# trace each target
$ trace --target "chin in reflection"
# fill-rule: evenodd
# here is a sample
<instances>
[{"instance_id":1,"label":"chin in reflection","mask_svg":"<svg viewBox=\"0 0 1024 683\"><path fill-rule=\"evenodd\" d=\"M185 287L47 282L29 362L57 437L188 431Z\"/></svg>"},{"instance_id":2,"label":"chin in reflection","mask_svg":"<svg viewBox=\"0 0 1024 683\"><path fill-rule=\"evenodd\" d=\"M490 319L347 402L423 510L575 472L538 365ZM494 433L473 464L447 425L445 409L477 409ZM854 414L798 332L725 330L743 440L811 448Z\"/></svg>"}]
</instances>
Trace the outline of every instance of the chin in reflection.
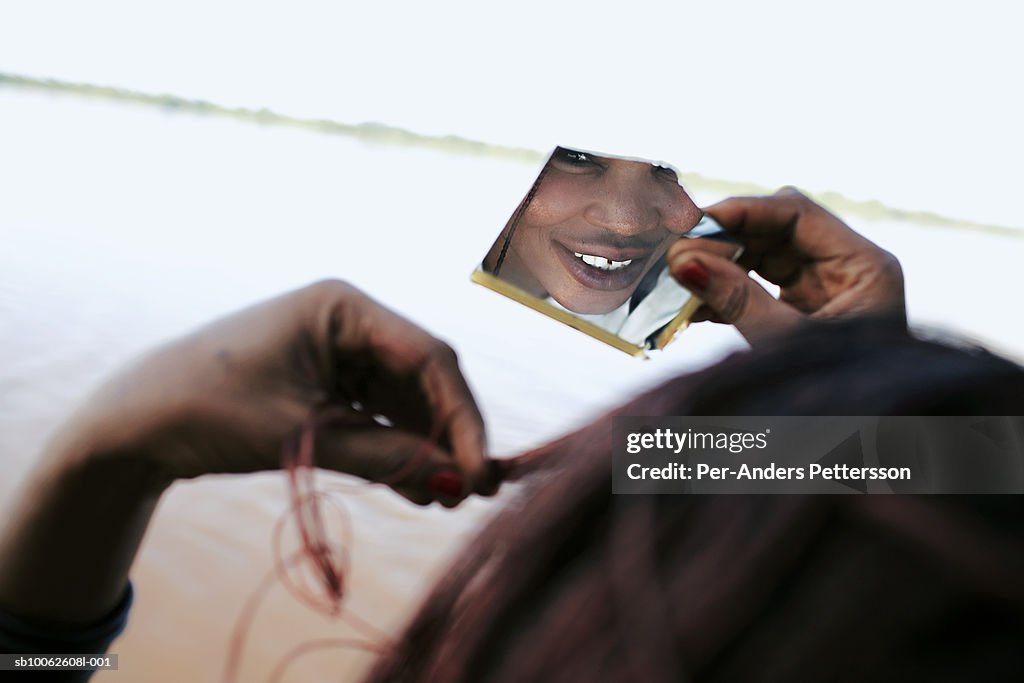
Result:
<instances>
[{"instance_id":1,"label":"chin in reflection","mask_svg":"<svg viewBox=\"0 0 1024 683\"><path fill-rule=\"evenodd\" d=\"M484 261L483 268L535 296L549 299L573 313L602 316L614 313L626 318L664 275L664 255L670 243L694 227L703 214L680 185L674 169L645 162L605 157L559 147L554 151L532 189L516 211Z\"/></svg>"}]
</instances>

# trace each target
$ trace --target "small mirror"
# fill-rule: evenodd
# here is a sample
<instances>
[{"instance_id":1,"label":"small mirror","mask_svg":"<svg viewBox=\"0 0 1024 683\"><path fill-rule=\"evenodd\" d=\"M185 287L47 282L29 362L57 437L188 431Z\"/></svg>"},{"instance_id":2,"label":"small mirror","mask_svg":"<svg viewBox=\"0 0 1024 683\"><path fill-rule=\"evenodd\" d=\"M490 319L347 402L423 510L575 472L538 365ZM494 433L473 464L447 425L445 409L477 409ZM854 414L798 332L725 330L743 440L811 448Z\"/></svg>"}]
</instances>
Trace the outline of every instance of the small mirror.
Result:
<instances>
[{"instance_id":1,"label":"small mirror","mask_svg":"<svg viewBox=\"0 0 1024 683\"><path fill-rule=\"evenodd\" d=\"M627 353L643 356L646 350L664 348L687 323L701 302L670 277L664 255L676 239L700 236L734 242L723 230L699 209L682 186L675 169L660 163L556 147L471 279Z\"/></svg>"}]
</instances>

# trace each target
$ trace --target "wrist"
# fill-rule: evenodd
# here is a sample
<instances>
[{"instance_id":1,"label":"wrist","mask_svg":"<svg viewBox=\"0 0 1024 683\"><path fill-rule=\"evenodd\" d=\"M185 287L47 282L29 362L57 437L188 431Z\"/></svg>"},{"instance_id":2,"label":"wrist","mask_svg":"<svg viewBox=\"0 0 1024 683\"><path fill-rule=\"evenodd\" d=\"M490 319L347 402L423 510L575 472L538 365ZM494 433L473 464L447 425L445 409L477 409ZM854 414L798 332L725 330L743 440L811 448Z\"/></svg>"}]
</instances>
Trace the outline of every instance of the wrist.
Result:
<instances>
[{"instance_id":1,"label":"wrist","mask_svg":"<svg viewBox=\"0 0 1024 683\"><path fill-rule=\"evenodd\" d=\"M182 439L187 439L187 431L183 427L192 421L196 400L193 383L185 371L192 362L181 342L163 346L150 352L110 378L88 397L54 437L47 450L65 469L82 472L104 471L120 479L131 479L146 490L159 494L180 476L172 467Z\"/></svg>"},{"instance_id":2,"label":"wrist","mask_svg":"<svg viewBox=\"0 0 1024 683\"><path fill-rule=\"evenodd\" d=\"M154 424L138 424L128 412L101 416L90 411L89 414L76 416L55 434L46 448L40 464L53 477L87 480L99 484L99 490L107 490L108 485L138 492L142 498L159 497L174 480L158 455L158 427Z\"/></svg>"},{"instance_id":3,"label":"wrist","mask_svg":"<svg viewBox=\"0 0 1024 683\"><path fill-rule=\"evenodd\" d=\"M42 465L43 477L51 480L86 485L99 497L116 491L118 496L126 498L133 497L139 502L156 501L175 480L147 450L98 447L53 449L48 455L48 459Z\"/></svg>"},{"instance_id":4,"label":"wrist","mask_svg":"<svg viewBox=\"0 0 1024 683\"><path fill-rule=\"evenodd\" d=\"M47 622L88 623L109 612L122 596L128 571L149 519L169 481L146 450L111 438L111 434L83 417L73 419L52 437L0 527L0 608L12 614ZM68 568L74 566L74 579L69 581Z\"/></svg>"}]
</instances>

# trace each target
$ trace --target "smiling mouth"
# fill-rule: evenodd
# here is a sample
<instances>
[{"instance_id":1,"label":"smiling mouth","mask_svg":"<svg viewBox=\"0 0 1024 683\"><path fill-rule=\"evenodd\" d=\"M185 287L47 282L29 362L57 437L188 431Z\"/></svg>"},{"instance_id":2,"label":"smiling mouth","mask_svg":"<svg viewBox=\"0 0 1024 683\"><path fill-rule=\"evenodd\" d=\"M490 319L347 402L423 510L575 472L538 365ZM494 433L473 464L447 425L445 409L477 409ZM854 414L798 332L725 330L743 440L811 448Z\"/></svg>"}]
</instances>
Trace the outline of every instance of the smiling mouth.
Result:
<instances>
[{"instance_id":1,"label":"smiling mouth","mask_svg":"<svg viewBox=\"0 0 1024 683\"><path fill-rule=\"evenodd\" d=\"M633 259L618 261L612 260L601 256L597 256L578 252L573 252L575 257L587 265L602 271L615 271L629 266L633 261Z\"/></svg>"},{"instance_id":2,"label":"smiling mouth","mask_svg":"<svg viewBox=\"0 0 1024 683\"><path fill-rule=\"evenodd\" d=\"M576 245L570 247L555 240L556 253L567 272L579 283L589 289L600 291L620 291L635 286L644 271L653 253L634 248L628 251L611 247L602 255L575 250L585 245ZM567 306L570 310L574 310L572 306ZM617 250L621 253L610 253Z\"/></svg>"}]
</instances>

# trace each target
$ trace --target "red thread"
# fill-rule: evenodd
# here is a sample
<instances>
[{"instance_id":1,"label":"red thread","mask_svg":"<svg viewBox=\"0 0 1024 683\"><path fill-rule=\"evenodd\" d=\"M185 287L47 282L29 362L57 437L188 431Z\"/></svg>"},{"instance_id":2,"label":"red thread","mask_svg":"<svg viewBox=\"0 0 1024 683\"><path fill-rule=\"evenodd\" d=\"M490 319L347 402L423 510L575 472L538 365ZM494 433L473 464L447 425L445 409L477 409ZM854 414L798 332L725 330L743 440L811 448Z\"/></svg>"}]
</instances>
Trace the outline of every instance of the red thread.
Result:
<instances>
[{"instance_id":1,"label":"red thread","mask_svg":"<svg viewBox=\"0 0 1024 683\"><path fill-rule=\"evenodd\" d=\"M509 458L495 459L491 461L492 474L498 483L516 481L548 465L549 461L546 451L538 449L518 456Z\"/></svg>"},{"instance_id":2,"label":"red thread","mask_svg":"<svg viewBox=\"0 0 1024 683\"><path fill-rule=\"evenodd\" d=\"M275 584L279 583L298 601L316 612L343 620L361 634L363 638L329 638L301 643L286 654L267 679L279 682L288 666L308 652L332 648L353 648L384 654L394 645L388 635L356 614L343 608L347 576L352 562L351 549L353 533L351 519L343 504L327 492L317 488L315 478L316 435L323 427L365 427L374 420L362 412L351 408L328 407L311 412L295 438L287 441L282 450L281 467L285 470L290 506L274 526L271 542L274 565L247 600L236 622L230 643L224 677L225 683L236 683L247 636L259 608ZM516 480L536 470L545 459L539 450L518 457L491 461L491 476L498 482ZM440 430L436 428L431 438L405 463L393 473L374 482L394 487L415 477L430 456L430 446L439 442ZM300 544L300 550L286 556L283 546L284 530L294 522ZM324 516L324 509L332 510L339 523L337 538L331 541ZM364 491L366 487L335 484L330 489L349 493ZM452 489L451 482L445 481L445 493ZM432 479L447 471L439 470Z\"/></svg>"}]
</instances>

